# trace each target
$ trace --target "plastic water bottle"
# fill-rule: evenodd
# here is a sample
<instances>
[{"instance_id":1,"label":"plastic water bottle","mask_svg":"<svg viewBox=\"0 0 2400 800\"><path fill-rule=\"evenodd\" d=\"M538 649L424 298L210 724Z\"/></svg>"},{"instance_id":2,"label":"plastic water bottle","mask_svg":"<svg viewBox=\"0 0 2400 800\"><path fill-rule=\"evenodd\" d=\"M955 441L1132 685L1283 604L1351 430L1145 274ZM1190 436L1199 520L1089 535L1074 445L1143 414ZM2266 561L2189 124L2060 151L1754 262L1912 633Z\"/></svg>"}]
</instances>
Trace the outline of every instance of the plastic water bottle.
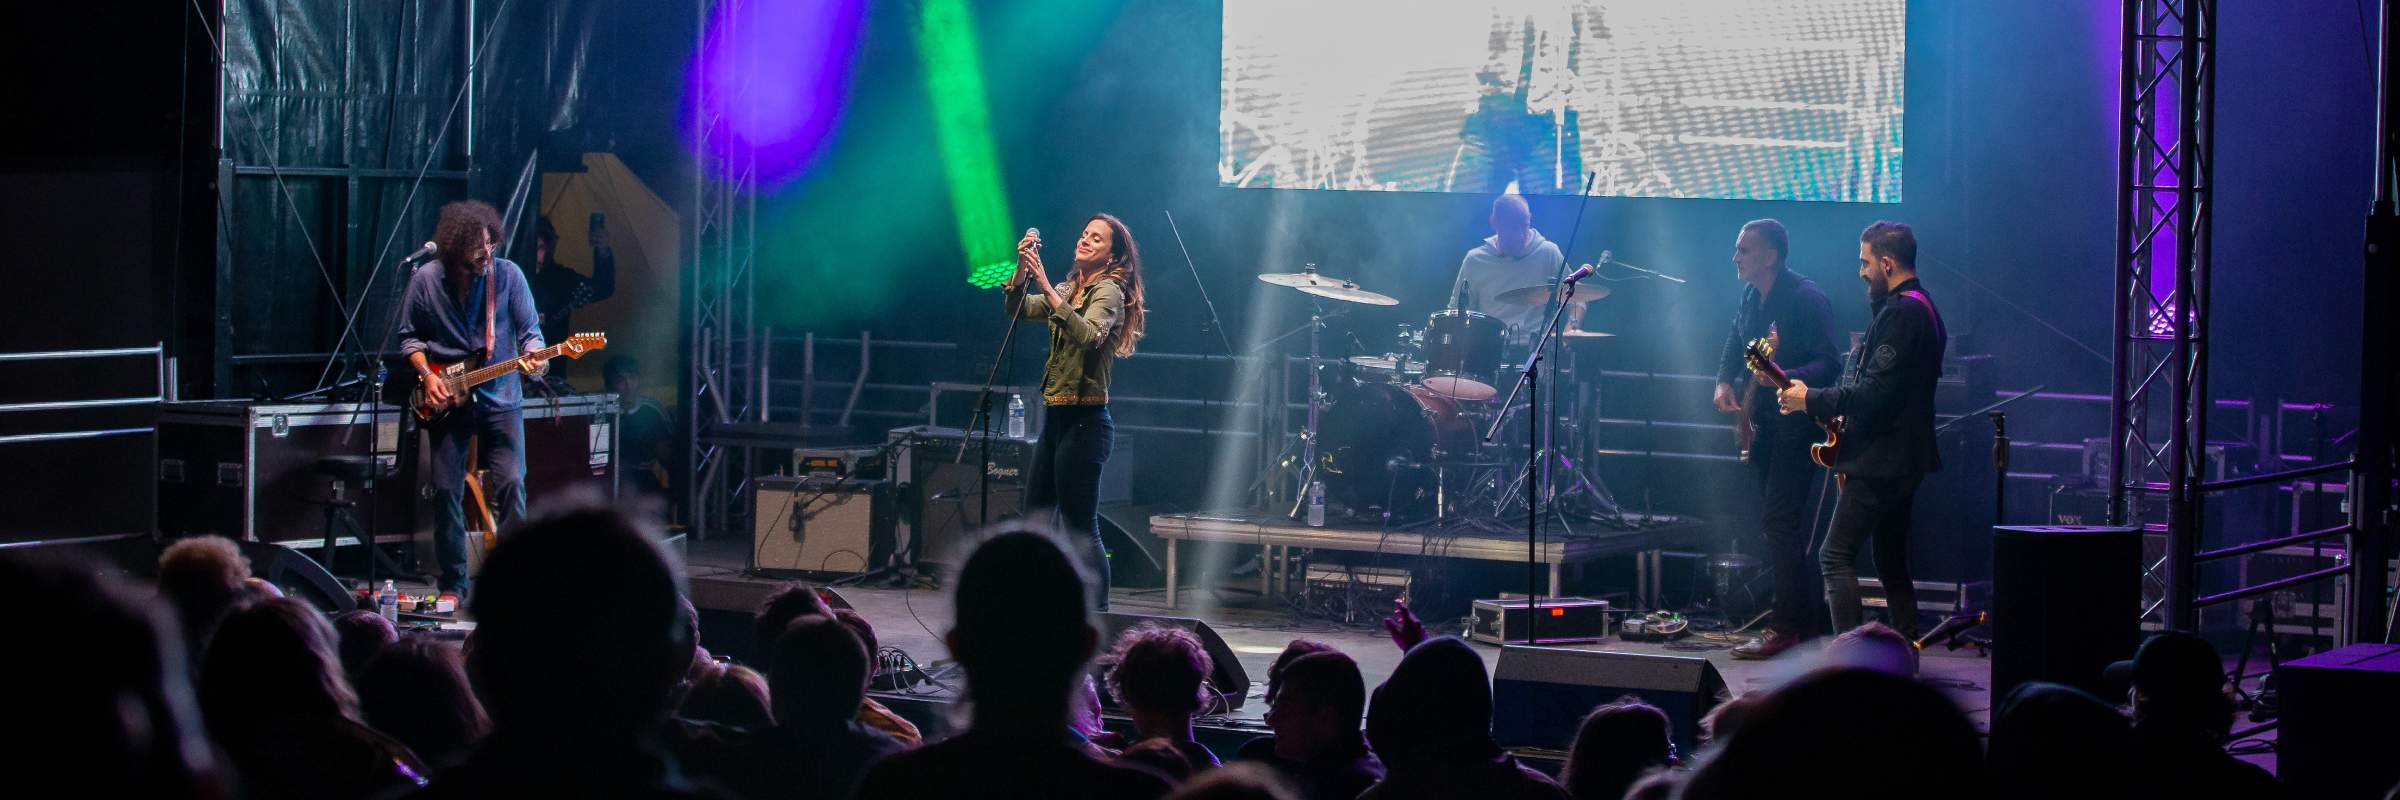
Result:
<instances>
[{"instance_id":1,"label":"plastic water bottle","mask_svg":"<svg viewBox=\"0 0 2400 800\"><path fill-rule=\"evenodd\" d=\"M1027 408L1020 394L1012 394L1007 413L1007 437L1014 439L1021 439L1026 436L1027 420Z\"/></svg>"},{"instance_id":2,"label":"plastic water bottle","mask_svg":"<svg viewBox=\"0 0 2400 800\"><path fill-rule=\"evenodd\" d=\"M1309 487L1307 498L1307 525L1311 527L1323 527L1325 523L1324 488L1323 481L1313 481Z\"/></svg>"},{"instance_id":3,"label":"plastic water bottle","mask_svg":"<svg viewBox=\"0 0 2400 800\"><path fill-rule=\"evenodd\" d=\"M397 624L398 620L398 595L393 580L386 579L377 597L377 609L379 614L387 620Z\"/></svg>"}]
</instances>

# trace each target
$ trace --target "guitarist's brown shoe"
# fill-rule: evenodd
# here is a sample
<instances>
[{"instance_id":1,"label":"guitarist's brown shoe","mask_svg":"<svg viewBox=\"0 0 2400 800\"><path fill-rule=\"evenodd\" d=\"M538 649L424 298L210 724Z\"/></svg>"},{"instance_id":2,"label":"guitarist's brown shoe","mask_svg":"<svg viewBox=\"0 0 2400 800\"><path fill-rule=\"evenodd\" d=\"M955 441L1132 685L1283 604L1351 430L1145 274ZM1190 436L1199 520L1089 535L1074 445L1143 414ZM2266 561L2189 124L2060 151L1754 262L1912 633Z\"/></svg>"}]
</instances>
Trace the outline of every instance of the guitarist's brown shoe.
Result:
<instances>
[{"instance_id":1,"label":"guitarist's brown shoe","mask_svg":"<svg viewBox=\"0 0 2400 800\"><path fill-rule=\"evenodd\" d=\"M1780 631L1771 631L1765 636L1751 641L1733 649L1731 654L1738 659L1749 660L1763 660L1770 659L1805 640L1800 636Z\"/></svg>"}]
</instances>

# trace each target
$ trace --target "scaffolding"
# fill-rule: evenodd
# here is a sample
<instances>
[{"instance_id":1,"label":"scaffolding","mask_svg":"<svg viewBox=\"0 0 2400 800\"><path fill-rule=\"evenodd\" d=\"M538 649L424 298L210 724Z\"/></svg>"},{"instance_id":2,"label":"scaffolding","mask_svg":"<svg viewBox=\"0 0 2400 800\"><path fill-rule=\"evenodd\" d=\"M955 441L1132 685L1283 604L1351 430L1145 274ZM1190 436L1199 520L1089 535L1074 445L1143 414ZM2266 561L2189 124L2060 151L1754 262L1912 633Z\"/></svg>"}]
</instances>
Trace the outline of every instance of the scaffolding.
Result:
<instances>
[{"instance_id":1,"label":"scaffolding","mask_svg":"<svg viewBox=\"0 0 2400 800\"><path fill-rule=\"evenodd\" d=\"M2109 514L2111 522L2165 535L2165 555L2143 567L2165 587L2160 600L2142 610L2145 619L2175 630L2196 631L2201 609L2337 577L2348 579L2342 627L2352 642L2383 640L2385 575L2382 540L2391 476L2387 425L2389 332L2376 303L2390 292L2375 237L2400 243L2400 224L2391 224L2390 181L2379 181L2377 210L2369 225L2366 320L2358 458L2244 477L2207 478L2210 253L2216 17L2215 0L2127 0L2124 5L2120 122ZM2350 516L2344 525L2202 551L2202 502L2212 492L2288 483L2349 471ZM2345 559L2333 566L2203 596L2196 576L2201 564L2330 540L2346 536ZM2165 496L2164 519L2147 518L2141 497ZM2379 170L2392 159L2388 121L2379 134Z\"/></svg>"},{"instance_id":2,"label":"scaffolding","mask_svg":"<svg viewBox=\"0 0 2400 800\"><path fill-rule=\"evenodd\" d=\"M767 421L765 373L753 367L762 363L755 311L758 172L754 149L731 131L724 109L740 101L750 85L746 71L736 70L727 84L696 80L694 202L688 251L687 384L684 389L689 468L686 531L694 539L706 539L714 532L743 531L742 504L753 469L748 448L713 443L704 432L719 426ZM696 53L707 54L738 41L744 5L757 0L698 0L699 30Z\"/></svg>"}]
</instances>

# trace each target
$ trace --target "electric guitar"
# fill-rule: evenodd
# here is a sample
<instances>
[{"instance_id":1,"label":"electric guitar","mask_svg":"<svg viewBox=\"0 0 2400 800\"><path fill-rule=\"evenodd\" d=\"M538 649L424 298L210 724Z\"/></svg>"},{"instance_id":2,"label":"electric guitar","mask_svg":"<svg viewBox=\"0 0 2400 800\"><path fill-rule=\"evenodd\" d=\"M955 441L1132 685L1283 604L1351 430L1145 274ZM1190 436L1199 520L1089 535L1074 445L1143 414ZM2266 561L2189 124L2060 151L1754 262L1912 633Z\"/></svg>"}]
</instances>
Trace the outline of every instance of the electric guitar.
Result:
<instances>
[{"instance_id":1,"label":"electric guitar","mask_svg":"<svg viewBox=\"0 0 2400 800\"><path fill-rule=\"evenodd\" d=\"M1765 338L1750 343L1745 350L1744 357L1751 369L1767 378L1779 392L1793 383L1772 360L1772 348ZM1816 464L1830 468L1839 458L1840 437L1844 426L1844 418L1839 416L1829 419L1812 418L1825 433L1825 441L1811 446L1809 455Z\"/></svg>"},{"instance_id":2,"label":"electric guitar","mask_svg":"<svg viewBox=\"0 0 2400 800\"><path fill-rule=\"evenodd\" d=\"M412 391L409 403L412 411L422 425L436 425L455 408L469 401L469 393L475 387L512 372L529 370L534 365L562 355L571 358L579 358L588 352L604 349L607 343L604 333L578 333L555 345L530 352L496 364L470 369L469 362L482 358L479 353L459 362L437 365L431 380L439 380L448 389L449 403L434 403L422 384Z\"/></svg>"}]
</instances>

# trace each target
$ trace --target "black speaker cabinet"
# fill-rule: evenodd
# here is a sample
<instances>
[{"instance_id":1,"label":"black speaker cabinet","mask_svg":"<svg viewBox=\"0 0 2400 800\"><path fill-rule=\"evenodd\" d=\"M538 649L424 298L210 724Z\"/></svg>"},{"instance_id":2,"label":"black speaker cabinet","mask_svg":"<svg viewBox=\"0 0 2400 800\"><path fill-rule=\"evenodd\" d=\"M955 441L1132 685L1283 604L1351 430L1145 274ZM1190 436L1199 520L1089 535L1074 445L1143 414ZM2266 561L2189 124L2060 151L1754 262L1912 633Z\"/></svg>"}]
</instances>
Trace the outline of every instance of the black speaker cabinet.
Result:
<instances>
[{"instance_id":1,"label":"black speaker cabinet","mask_svg":"<svg viewBox=\"0 0 2400 800\"><path fill-rule=\"evenodd\" d=\"M891 564L896 516L894 496L890 482L807 477L761 477L754 482L752 567L757 572L769 575L818 578L846 576L879 569Z\"/></svg>"},{"instance_id":2,"label":"black speaker cabinet","mask_svg":"<svg viewBox=\"0 0 2400 800\"><path fill-rule=\"evenodd\" d=\"M2362 643L2282 664L2276 672L2283 699L2282 722L2278 737L2278 772L2292 797L2377 800L2400 778L2400 763L2390 756L2400 749L2400 729L2392 724L2400 715L2400 645Z\"/></svg>"},{"instance_id":3,"label":"black speaker cabinet","mask_svg":"<svg viewBox=\"0 0 2400 800\"><path fill-rule=\"evenodd\" d=\"M2112 695L2100 675L2110 662L2132 657L2140 643L2142 552L2138 529L2129 527L2053 526L2001 526L1993 529L1994 579L1991 618L1994 641L1992 697L1999 698L2026 681L2045 681L2074 686L2104 697Z\"/></svg>"},{"instance_id":4,"label":"black speaker cabinet","mask_svg":"<svg viewBox=\"0 0 2400 800\"><path fill-rule=\"evenodd\" d=\"M992 522L1021 514L1033 442L1005 437L989 437L988 484L977 468L985 466L986 437L980 431L971 436L957 429L917 426L891 430L889 441L897 445L893 474L900 483L901 518L907 530L906 552L913 561L955 567L961 564L976 543L971 534Z\"/></svg>"},{"instance_id":5,"label":"black speaker cabinet","mask_svg":"<svg viewBox=\"0 0 2400 800\"><path fill-rule=\"evenodd\" d=\"M1211 673L1204 688L1220 707L1204 709L1204 713L1220 713L1241 707L1250 687L1250 681L1235 652L1204 620L1188 618L1102 612L1096 616L1101 632L1101 653L1110 652L1124 633L1145 623L1191 631L1201 642L1212 663ZM1113 709L1118 707L1114 698L1104 689L1100 693L1104 707ZM1106 666L1095 660L1091 668L1095 680L1104 678Z\"/></svg>"},{"instance_id":6,"label":"black speaker cabinet","mask_svg":"<svg viewBox=\"0 0 2400 800\"><path fill-rule=\"evenodd\" d=\"M1492 736L1503 746L1566 750L1574 739L1582 717L1595 708L1629 694L1661 709L1667 716L1679 752L1697 753L1699 721L1715 706L1726 685L1718 670L1704 657L1631 653L1519 645L1504 645L1493 674L1494 710Z\"/></svg>"}]
</instances>

